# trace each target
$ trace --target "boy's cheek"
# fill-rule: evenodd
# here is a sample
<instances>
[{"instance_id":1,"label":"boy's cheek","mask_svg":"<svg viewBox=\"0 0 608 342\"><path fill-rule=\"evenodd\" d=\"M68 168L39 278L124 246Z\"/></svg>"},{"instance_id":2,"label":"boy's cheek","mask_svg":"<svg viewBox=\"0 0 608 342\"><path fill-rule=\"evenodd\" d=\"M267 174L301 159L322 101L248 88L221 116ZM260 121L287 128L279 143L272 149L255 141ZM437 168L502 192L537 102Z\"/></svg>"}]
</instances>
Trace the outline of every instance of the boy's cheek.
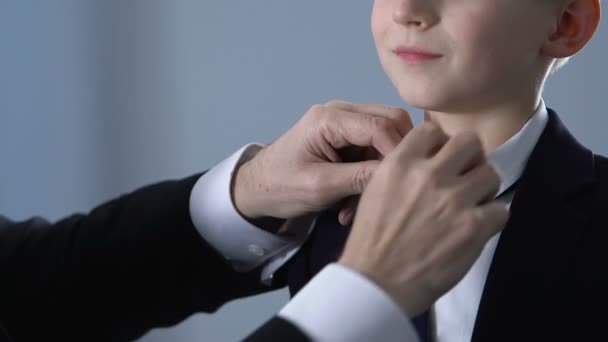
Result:
<instances>
[{"instance_id":1,"label":"boy's cheek","mask_svg":"<svg viewBox=\"0 0 608 342\"><path fill-rule=\"evenodd\" d=\"M374 6L372 10L371 21L371 28L374 38L378 40L380 37L385 35L385 33L392 22L392 16L388 1L378 0L374 2Z\"/></svg>"},{"instance_id":2,"label":"boy's cheek","mask_svg":"<svg viewBox=\"0 0 608 342\"><path fill-rule=\"evenodd\" d=\"M383 37L383 33L382 33L384 30L382 25L376 21L374 20L371 25L372 35L377 45L380 42L381 38L382 35Z\"/></svg>"}]
</instances>

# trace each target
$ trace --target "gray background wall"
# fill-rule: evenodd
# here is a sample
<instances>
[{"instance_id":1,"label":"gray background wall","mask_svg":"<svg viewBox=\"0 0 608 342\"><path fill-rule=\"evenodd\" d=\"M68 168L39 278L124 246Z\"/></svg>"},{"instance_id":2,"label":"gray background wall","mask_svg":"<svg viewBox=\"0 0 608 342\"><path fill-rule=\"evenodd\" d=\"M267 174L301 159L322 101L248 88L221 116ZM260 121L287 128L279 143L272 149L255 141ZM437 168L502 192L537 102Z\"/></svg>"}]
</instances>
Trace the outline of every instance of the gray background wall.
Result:
<instances>
[{"instance_id":1,"label":"gray background wall","mask_svg":"<svg viewBox=\"0 0 608 342\"><path fill-rule=\"evenodd\" d=\"M370 1L335 1L133 0L54 0L0 0L0 212L18 220L36 214L55 219L74 211L86 211L102 201L150 182L187 175L206 169L249 141L270 142L293 124L313 104L337 98L355 102L369 102L403 105L381 70L375 54L369 30ZM544 96L548 104L559 111L569 127L583 142L600 153L608 154L607 117L603 102L608 94L605 89L608 31L604 22L591 44L564 69L553 76ZM231 303L212 316L199 314L173 328L153 330L140 341L235 341L272 315L288 299L284 290ZM412 111L417 122L422 117L418 111Z\"/></svg>"}]
</instances>

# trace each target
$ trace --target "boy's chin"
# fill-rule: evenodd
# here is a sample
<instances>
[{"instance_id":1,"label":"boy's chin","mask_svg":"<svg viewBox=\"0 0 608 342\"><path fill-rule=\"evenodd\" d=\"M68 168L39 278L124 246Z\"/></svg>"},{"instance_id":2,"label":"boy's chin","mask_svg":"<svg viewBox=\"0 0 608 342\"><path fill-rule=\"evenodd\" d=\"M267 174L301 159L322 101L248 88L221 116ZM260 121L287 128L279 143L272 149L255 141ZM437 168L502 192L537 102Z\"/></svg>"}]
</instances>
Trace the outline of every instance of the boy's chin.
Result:
<instances>
[{"instance_id":1,"label":"boy's chin","mask_svg":"<svg viewBox=\"0 0 608 342\"><path fill-rule=\"evenodd\" d=\"M409 94L400 93L400 96L404 102L413 107L421 110L428 111L434 111L438 112L449 111L450 105L449 101L445 101L448 100L437 96L433 97L426 94L423 96L417 96L407 93Z\"/></svg>"},{"instance_id":2,"label":"boy's chin","mask_svg":"<svg viewBox=\"0 0 608 342\"><path fill-rule=\"evenodd\" d=\"M415 108L425 111L448 113L461 113L471 111L474 104L472 101L467 101L460 98L444 96L447 94L434 94L430 93L422 94L416 94L400 92L400 96L405 103Z\"/></svg>"}]
</instances>

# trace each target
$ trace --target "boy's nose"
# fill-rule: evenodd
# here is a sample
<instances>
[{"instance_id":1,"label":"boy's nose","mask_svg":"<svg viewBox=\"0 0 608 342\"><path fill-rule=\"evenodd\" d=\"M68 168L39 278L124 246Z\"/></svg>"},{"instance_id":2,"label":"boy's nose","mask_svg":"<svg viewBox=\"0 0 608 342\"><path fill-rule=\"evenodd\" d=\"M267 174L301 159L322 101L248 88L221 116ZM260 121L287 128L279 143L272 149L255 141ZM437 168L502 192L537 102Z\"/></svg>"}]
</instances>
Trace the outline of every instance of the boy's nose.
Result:
<instances>
[{"instance_id":1,"label":"boy's nose","mask_svg":"<svg viewBox=\"0 0 608 342\"><path fill-rule=\"evenodd\" d=\"M433 0L394 0L393 19L395 22L402 25L411 26L417 29L425 30L435 25L438 21L438 15L434 8Z\"/></svg>"}]
</instances>

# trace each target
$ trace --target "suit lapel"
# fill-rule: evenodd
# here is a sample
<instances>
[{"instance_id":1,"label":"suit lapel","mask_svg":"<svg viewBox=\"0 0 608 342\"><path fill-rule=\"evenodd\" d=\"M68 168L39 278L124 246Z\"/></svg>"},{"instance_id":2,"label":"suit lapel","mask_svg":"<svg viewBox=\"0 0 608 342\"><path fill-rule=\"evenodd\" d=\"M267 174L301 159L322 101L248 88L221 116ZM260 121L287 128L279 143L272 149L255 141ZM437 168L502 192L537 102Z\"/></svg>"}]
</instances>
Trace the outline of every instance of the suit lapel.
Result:
<instances>
[{"instance_id":1,"label":"suit lapel","mask_svg":"<svg viewBox=\"0 0 608 342\"><path fill-rule=\"evenodd\" d=\"M338 221L338 212L335 210L328 210L320 215L317 219L315 226L310 236L307 241L292 260L289 269L289 287L292 297L315 275L326 265L339 259L346 241L350 232L350 227L344 227Z\"/></svg>"},{"instance_id":2,"label":"suit lapel","mask_svg":"<svg viewBox=\"0 0 608 342\"><path fill-rule=\"evenodd\" d=\"M311 248L311 269L313 274L315 274L328 264L339 259L341 255L350 231L350 226L346 227L341 225L338 220L338 212L334 210L329 210L319 217L317 227L315 227L315 243Z\"/></svg>"},{"instance_id":3,"label":"suit lapel","mask_svg":"<svg viewBox=\"0 0 608 342\"><path fill-rule=\"evenodd\" d=\"M591 152L578 143L566 129L553 111L549 110L549 121L529 160L520 181L511 205L511 217L500 237L486 281L476 320L472 341L498 341L525 336L523 331L533 331L552 309L559 310L561 290L567 285L569 272L574 266L576 247L588 219L577 207L575 197L594 181L593 156Z\"/></svg>"}]
</instances>

